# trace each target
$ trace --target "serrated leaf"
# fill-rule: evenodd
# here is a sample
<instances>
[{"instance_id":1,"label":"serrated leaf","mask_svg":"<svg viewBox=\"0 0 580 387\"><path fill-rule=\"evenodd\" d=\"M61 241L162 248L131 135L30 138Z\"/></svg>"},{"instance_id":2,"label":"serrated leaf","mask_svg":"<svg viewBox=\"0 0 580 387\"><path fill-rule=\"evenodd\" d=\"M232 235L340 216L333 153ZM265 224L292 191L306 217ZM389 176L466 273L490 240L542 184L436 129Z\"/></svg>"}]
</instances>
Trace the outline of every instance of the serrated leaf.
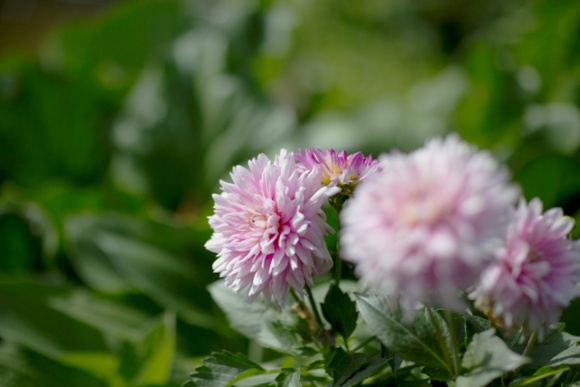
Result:
<instances>
[{"instance_id":1,"label":"serrated leaf","mask_svg":"<svg viewBox=\"0 0 580 387\"><path fill-rule=\"evenodd\" d=\"M559 366L564 365L570 366L576 368L576 369L580 367L580 346L575 345L566 349L555 356L551 360L546 363L546 366L555 367Z\"/></svg>"},{"instance_id":2,"label":"serrated leaf","mask_svg":"<svg viewBox=\"0 0 580 387\"><path fill-rule=\"evenodd\" d=\"M223 387L227 387L233 381L245 372L247 377L253 376L265 372L263 368L246 357L240 354L236 354L226 351L213 353L204 359L204 365L196 369L194 373L190 376L190 380L183 386Z\"/></svg>"},{"instance_id":3,"label":"serrated leaf","mask_svg":"<svg viewBox=\"0 0 580 387\"><path fill-rule=\"evenodd\" d=\"M529 362L530 360L510 350L504 342L504 341L497 337L493 328L474 335L474 336L465 353L462 362L462 368L467 371L465 376L461 376L457 378L457 387L473 387L484 386L504 373L511 371Z\"/></svg>"},{"instance_id":4,"label":"serrated leaf","mask_svg":"<svg viewBox=\"0 0 580 387\"><path fill-rule=\"evenodd\" d=\"M348 379L360 368L366 363L366 355L359 353L350 354L339 347L335 349L332 359L328 365L329 374L333 379L332 387L345 386Z\"/></svg>"},{"instance_id":5,"label":"serrated leaf","mask_svg":"<svg viewBox=\"0 0 580 387\"><path fill-rule=\"evenodd\" d=\"M528 355L533 361L528 366L535 367L540 367L546 365L556 356L571 347L575 347L580 340L580 337L574 336L566 332L563 332L558 329L554 329L546 336L545 336L541 342L536 342ZM523 352L524 348L524 345L519 345L512 348L517 352Z\"/></svg>"},{"instance_id":6,"label":"serrated leaf","mask_svg":"<svg viewBox=\"0 0 580 387\"><path fill-rule=\"evenodd\" d=\"M435 311L424 309L416 311L413 321L407 321L401 309L396 305L388 305L388 299L376 296L357 295L357 304L361 315L371 330L383 343L388 349L405 359L421 365L433 368L451 370L449 354L451 345L451 340L447 326L442 318ZM446 349L442 348L437 331L442 335ZM435 320L437 327L433 325L431 319Z\"/></svg>"},{"instance_id":7,"label":"serrated leaf","mask_svg":"<svg viewBox=\"0 0 580 387\"><path fill-rule=\"evenodd\" d=\"M327 368L328 368L334 381L329 386L336 387L345 387L355 385L372 376L379 370L383 370L388 363L388 359L379 354L369 357L361 353L348 353L339 347L336 350Z\"/></svg>"},{"instance_id":8,"label":"serrated leaf","mask_svg":"<svg viewBox=\"0 0 580 387\"><path fill-rule=\"evenodd\" d=\"M333 283L330 287L324 301L321 306L322 311L325 318L331 325L334 330L344 337L345 340L355 331L358 314L356 307L356 303L352 301L348 295L341 290L339 286Z\"/></svg>"}]
</instances>

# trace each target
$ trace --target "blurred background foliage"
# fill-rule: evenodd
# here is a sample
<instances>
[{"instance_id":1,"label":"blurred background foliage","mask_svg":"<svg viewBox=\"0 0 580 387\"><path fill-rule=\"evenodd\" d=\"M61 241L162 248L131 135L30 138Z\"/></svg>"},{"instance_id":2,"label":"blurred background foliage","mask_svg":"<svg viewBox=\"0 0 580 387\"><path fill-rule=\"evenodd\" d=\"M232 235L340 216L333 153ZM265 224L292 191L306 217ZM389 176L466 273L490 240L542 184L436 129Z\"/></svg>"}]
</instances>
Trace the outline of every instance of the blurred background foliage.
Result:
<instances>
[{"instance_id":1,"label":"blurred background foliage","mask_svg":"<svg viewBox=\"0 0 580 387\"><path fill-rule=\"evenodd\" d=\"M212 210L211 194L235 163L244 163L259 152L276 153L280 148L331 147L376 154L395 148L411 151L429 137L455 130L466 140L490 151L508 165L527 198L541 196L546 207L562 206L568 215L580 218L580 4L573 0L548 1L374 0L242 0L36 1L4 0L0 9L0 341L0 383L4 386L179 386L207 352L224 348L261 357L261 350L232 331L206 289L216 278L210 269L214 256L202 247L210 234L206 219ZM563 314L569 332L580 335L580 306L576 303Z\"/></svg>"}]
</instances>

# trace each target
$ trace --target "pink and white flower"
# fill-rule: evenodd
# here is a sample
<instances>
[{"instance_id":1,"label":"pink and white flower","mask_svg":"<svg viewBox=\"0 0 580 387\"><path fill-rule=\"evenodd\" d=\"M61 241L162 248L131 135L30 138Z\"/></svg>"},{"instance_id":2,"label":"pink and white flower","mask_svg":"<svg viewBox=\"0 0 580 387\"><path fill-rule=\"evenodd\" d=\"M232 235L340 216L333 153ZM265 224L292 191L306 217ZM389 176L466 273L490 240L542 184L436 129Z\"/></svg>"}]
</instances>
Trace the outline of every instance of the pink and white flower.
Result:
<instances>
[{"instance_id":1,"label":"pink and white flower","mask_svg":"<svg viewBox=\"0 0 580 387\"><path fill-rule=\"evenodd\" d=\"M378 167L378 162L370 156L366 157L360 152L348 154L345 150L338 152L333 149L322 150L318 148L310 148L299 152L296 157L299 163L307 169L320 168L322 171L322 184L327 185L335 185L341 187L345 193L351 193L355 186L364 179Z\"/></svg>"},{"instance_id":2,"label":"pink and white flower","mask_svg":"<svg viewBox=\"0 0 580 387\"><path fill-rule=\"evenodd\" d=\"M475 283L483 269L493 257L493 242L503 235L510 207L517 197L518 190L509 183L509 173L488 152L479 151L463 142L454 134L442 139L432 139L424 147L409 154L393 153L380 158L380 171L371 175L359 186L341 214L343 228L340 236L343 258L356 264L356 273L378 291L391 295L399 295L403 305L409 309L417 302L430 302L457 310L463 306L459 296L459 291Z\"/></svg>"},{"instance_id":3,"label":"pink and white flower","mask_svg":"<svg viewBox=\"0 0 580 387\"><path fill-rule=\"evenodd\" d=\"M564 216L561 208L554 208L542 213L542 202L537 198L530 201L529 206L522 200L513 215L504 244L496 251L496 260L483 272L479 285L469 296L475 300L475 306L500 325L508 329L522 326L530 331L544 332L550 325L559 321L561 310L566 307L573 298L579 295L580 269L580 242L571 240L567 237L574 225L573 219Z\"/></svg>"},{"instance_id":4,"label":"pink and white flower","mask_svg":"<svg viewBox=\"0 0 580 387\"><path fill-rule=\"evenodd\" d=\"M205 245L207 249L219 255L212 268L225 279L225 284L236 292L244 294L246 302L252 302L262 292L267 304L273 301L280 306L284 305L287 293L291 287L303 295L305 286L313 287L313 277L326 274L333 264L324 240L325 235L331 230L320 207L340 188L328 188L320 184L322 172L318 169L306 170L297 165L294 154L282 150L273 162L262 154L248 162L248 168L236 166L231 173L232 183L221 181L222 194L213 194L215 214L209 217L209 223L214 232L211 238Z\"/></svg>"}]
</instances>

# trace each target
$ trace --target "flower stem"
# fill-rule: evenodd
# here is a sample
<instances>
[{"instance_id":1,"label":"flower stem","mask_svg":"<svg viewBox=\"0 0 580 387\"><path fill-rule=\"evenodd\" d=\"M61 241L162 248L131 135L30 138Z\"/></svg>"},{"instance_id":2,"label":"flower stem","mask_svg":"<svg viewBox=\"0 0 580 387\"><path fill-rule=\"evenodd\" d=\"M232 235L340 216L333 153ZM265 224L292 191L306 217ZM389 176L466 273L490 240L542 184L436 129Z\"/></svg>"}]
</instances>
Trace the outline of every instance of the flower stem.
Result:
<instances>
[{"instance_id":1,"label":"flower stem","mask_svg":"<svg viewBox=\"0 0 580 387\"><path fill-rule=\"evenodd\" d=\"M536 332L532 332L525 348L523 352L522 351L522 356L527 356L531 350L534 344L537 337L537 336Z\"/></svg>"},{"instance_id":2,"label":"flower stem","mask_svg":"<svg viewBox=\"0 0 580 387\"><path fill-rule=\"evenodd\" d=\"M528 355L530 352L536 340L537 336L536 332L532 332L524 349L521 355L524 357ZM521 366L509 372L504 380L505 384L508 385L511 381L517 374L521 368Z\"/></svg>"},{"instance_id":3,"label":"flower stem","mask_svg":"<svg viewBox=\"0 0 580 387\"><path fill-rule=\"evenodd\" d=\"M455 375L459 375L460 368L459 353L459 348L457 338L457 332L455 324L453 320L453 316L451 311L445 310L445 315L449 328L451 340L451 344L453 367Z\"/></svg>"},{"instance_id":4,"label":"flower stem","mask_svg":"<svg viewBox=\"0 0 580 387\"><path fill-rule=\"evenodd\" d=\"M355 352L361 349L376 338L376 336L372 336L370 337L358 345L353 349L352 348L352 352Z\"/></svg>"},{"instance_id":5,"label":"flower stem","mask_svg":"<svg viewBox=\"0 0 580 387\"><path fill-rule=\"evenodd\" d=\"M335 263L334 277L336 285L339 286L342 273L342 261L340 255L340 228L341 230L340 214L344 201L339 201L341 202L335 204L335 207L337 215L337 223L336 238L337 236L336 245Z\"/></svg>"},{"instance_id":6,"label":"flower stem","mask_svg":"<svg viewBox=\"0 0 580 387\"><path fill-rule=\"evenodd\" d=\"M324 325L320 315L310 287L306 286L306 290L311 306L314 316L320 328L323 328Z\"/></svg>"}]
</instances>

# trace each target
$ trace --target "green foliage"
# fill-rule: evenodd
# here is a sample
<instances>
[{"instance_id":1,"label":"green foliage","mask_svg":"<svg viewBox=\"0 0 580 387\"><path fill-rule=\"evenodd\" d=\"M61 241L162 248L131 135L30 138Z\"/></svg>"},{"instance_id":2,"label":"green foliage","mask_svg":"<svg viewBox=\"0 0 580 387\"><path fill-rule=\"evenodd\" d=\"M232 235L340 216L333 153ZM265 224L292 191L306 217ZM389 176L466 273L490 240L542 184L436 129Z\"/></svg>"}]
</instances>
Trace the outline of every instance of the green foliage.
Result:
<instances>
[{"instance_id":1,"label":"green foliage","mask_svg":"<svg viewBox=\"0 0 580 387\"><path fill-rule=\"evenodd\" d=\"M448 380L453 372L450 329L436 310L419 310L412 321L376 298L359 295L354 303L349 283L314 288L316 303L322 302L323 326L317 326L303 309L267 310L259 301L247 306L211 274L214 256L202 247L211 234L205 218L211 210L211 194L233 165L265 152L313 146L354 149L377 154L394 148L413 149L431 135L454 131L506 162L527 199L539 195L547 206L562 206L567 214L580 220L580 101L578 28L580 8L574 1L507 2L495 0L475 5L457 0L405 2L265 1L219 1L146 0L121 2L94 18L61 25L46 36L33 56L5 53L0 60L0 382L1 386L179 386L200 363L199 356L228 347L250 356L215 353L197 373L200 385L273 386L326 385L419 386L431 379ZM578 349L580 303L576 302L563 314L568 333L555 329L534 346L513 385L577 383ZM496 377L508 366L477 361L489 342L496 342L486 319L467 315L458 330L463 379L476 383ZM492 356L493 362L512 352L522 353L525 345L515 342ZM352 279L352 268L345 264L343 277ZM357 327L357 320L368 323L370 332ZM18 39L18 33L7 34L2 39ZM0 13L7 25L16 22ZM405 360L389 355L397 351Z\"/></svg>"},{"instance_id":2,"label":"green foliage","mask_svg":"<svg viewBox=\"0 0 580 387\"><path fill-rule=\"evenodd\" d=\"M502 340L495 335L495 330L491 329L474 335L473 339L467 348L462 361L461 366L465 371L465 376L460 376L457 380L457 387L471 387L486 386L490 382L505 373L514 370L528 362L526 358L510 350Z\"/></svg>"},{"instance_id":3,"label":"green foliage","mask_svg":"<svg viewBox=\"0 0 580 387\"><path fill-rule=\"evenodd\" d=\"M233 385L233 382L262 373L265 371L262 367L240 354L233 354L227 351L223 351L219 353L213 353L211 356L204 359L204 366L198 368L195 373L191 375L191 380L183 386L229 387Z\"/></svg>"},{"instance_id":4,"label":"green foliage","mask_svg":"<svg viewBox=\"0 0 580 387\"><path fill-rule=\"evenodd\" d=\"M438 313L428 307L417 311L414 317L405 316L395 301L381 298L377 296L370 296L358 295L357 300L357 305L364 320L372 331L390 351L396 353L403 358L414 362L420 365L436 369L443 369L450 373L452 369L449 356L451 349L451 340L448 327Z\"/></svg>"},{"instance_id":5,"label":"green foliage","mask_svg":"<svg viewBox=\"0 0 580 387\"><path fill-rule=\"evenodd\" d=\"M356 327L358 313L356 309L356 303L352 301L348 295L341 290L339 286L333 283L330 287L322 305L321 306L324 317L331 325L333 329L347 340L354 331Z\"/></svg>"}]
</instances>

